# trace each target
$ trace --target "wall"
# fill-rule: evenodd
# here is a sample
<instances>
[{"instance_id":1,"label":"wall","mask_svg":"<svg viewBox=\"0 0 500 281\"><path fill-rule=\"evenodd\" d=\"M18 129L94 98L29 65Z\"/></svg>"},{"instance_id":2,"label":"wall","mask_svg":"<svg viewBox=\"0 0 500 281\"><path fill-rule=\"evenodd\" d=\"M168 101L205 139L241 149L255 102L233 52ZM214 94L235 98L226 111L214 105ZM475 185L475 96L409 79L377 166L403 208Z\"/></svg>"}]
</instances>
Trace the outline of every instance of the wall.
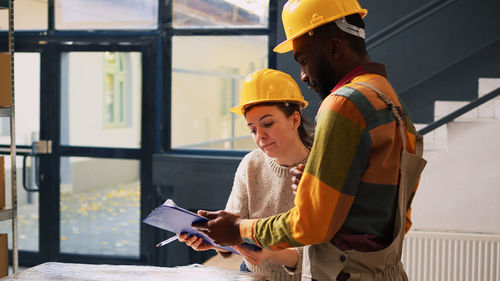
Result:
<instances>
[{"instance_id":1,"label":"wall","mask_svg":"<svg viewBox=\"0 0 500 281\"><path fill-rule=\"evenodd\" d=\"M154 188L154 200L156 205L160 205L167 199L171 199L180 206L192 211L197 211L198 209L213 210L219 210L224 208L231 189L235 172L240 161L239 157L199 157L171 154L173 155L155 155L153 158L153 169L152 173ZM184 265L192 263L201 263L214 254L213 251L197 252L180 243L172 243L165 246L166 250L156 252L153 264L164 266L173 266ZM148 226L153 232L158 242L170 237L172 234Z\"/></svg>"},{"instance_id":2,"label":"wall","mask_svg":"<svg viewBox=\"0 0 500 281\"><path fill-rule=\"evenodd\" d=\"M500 158L495 156L500 154L500 148L497 144L500 133L500 121L492 122L453 122L447 127L448 141L447 150L425 151L424 156L428 163L422 175L421 182L413 204L413 213L414 229L453 232L482 233L500 234L500 222L498 214L500 214L499 191L500 174L497 170L500 166Z\"/></svg>"}]
</instances>

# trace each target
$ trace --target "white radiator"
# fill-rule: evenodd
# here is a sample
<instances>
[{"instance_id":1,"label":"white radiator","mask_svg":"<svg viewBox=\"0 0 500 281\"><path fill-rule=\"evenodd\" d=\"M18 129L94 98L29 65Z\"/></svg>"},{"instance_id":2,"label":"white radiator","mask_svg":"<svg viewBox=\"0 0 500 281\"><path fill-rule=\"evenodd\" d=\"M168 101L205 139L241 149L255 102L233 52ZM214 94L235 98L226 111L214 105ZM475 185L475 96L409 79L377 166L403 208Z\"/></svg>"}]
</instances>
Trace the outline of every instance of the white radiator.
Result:
<instances>
[{"instance_id":1,"label":"white radiator","mask_svg":"<svg viewBox=\"0 0 500 281\"><path fill-rule=\"evenodd\" d=\"M406 235L404 243L402 261L410 281L500 281L500 235L467 234L411 231Z\"/></svg>"}]
</instances>

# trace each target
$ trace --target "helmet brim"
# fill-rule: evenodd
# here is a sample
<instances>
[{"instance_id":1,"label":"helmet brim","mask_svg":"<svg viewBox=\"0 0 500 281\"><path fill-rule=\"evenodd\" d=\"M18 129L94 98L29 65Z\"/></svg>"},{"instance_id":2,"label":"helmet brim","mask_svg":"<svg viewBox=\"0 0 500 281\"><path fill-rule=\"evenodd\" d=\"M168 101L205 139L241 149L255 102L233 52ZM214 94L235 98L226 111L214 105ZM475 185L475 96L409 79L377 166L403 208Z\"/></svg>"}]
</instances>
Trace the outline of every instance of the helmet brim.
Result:
<instances>
[{"instance_id":1,"label":"helmet brim","mask_svg":"<svg viewBox=\"0 0 500 281\"><path fill-rule=\"evenodd\" d=\"M293 50L293 39L289 39L287 40L286 40L277 45L273 50L274 52L279 53L286 53Z\"/></svg>"},{"instance_id":2,"label":"helmet brim","mask_svg":"<svg viewBox=\"0 0 500 281\"><path fill-rule=\"evenodd\" d=\"M301 100L297 99L298 100L288 99L268 99L270 100L265 100L251 101L246 103L242 105L239 105L230 109L230 111L236 114L244 116L244 110L245 108L250 106L255 105L262 103L273 102L287 102L299 104L301 109L307 108L308 104L309 103L305 100Z\"/></svg>"}]
</instances>

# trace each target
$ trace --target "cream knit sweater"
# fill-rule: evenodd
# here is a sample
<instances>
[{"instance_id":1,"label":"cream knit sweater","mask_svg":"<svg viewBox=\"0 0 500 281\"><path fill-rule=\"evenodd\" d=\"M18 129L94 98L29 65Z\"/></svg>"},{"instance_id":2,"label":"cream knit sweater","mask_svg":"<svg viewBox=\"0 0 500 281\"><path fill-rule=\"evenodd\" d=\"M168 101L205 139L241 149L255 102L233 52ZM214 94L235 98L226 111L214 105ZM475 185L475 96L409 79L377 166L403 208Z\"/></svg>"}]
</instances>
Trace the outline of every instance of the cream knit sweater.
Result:
<instances>
[{"instance_id":1,"label":"cream knit sweater","mask_svg":"<svg viewBox=\"0 0 500 281\"><path fill-rule=\"evenodd\" d=\"M281 166L259 149L248 153L241 161L235 175L232 191L227 202L226 211L232 212L237 214L244 218L259 218L268 217L279 213L286 212L294 206L294 195L291 186L291 175L289 171L290 167ZM297 280L301 280L302 248L297 248L299 258L296 270L292 272L283 266L267 260L256 266L248 262L245 262L250 271L264 274L269 281Z\"/></svg>"}]
</instances>

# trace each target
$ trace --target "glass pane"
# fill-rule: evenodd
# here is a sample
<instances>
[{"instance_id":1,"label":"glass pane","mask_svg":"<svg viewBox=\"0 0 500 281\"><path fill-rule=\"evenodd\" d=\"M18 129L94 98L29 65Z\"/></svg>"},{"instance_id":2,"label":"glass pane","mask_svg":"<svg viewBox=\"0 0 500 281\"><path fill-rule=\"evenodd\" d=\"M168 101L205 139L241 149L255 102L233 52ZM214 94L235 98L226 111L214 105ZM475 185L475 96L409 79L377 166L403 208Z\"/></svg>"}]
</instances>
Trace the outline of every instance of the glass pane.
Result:
<instances>
[{"instance_id":1,"label":"glass pane","mask_svg":"<svg viewBox=\"0 0 500 281\"><path fill-rule=\"evenodd\" d=\"M14 53L15 68L14 72L15 78L15 104L16 134L16 143L19 145L31 145L32 141L38 140L40 120L39 116L40 104L40 53ZM10 123L9 118L0 118L0 144L10 144Z\"/></svg>"},{"instance_id":2,"label":"glass pane","mask_svg":"<svg viewBox=\"0 0 500 281\"><path fill-rule=\"evenodd\" d=\"M77 254L139 256L140 201L140 186L139 177L140 165L138 160L103 159L97 158L61 157L61 191L60 195L61 227L61 252Z\"/></svg>"},{"instance_id":3,"label":"glass pane","mask_svg":"<svg viewBox=\"0 0 500 281\"><path fill-rule=\"evenodd\" d=\"M14 21L15 30L46 30L48 27L48 0L23 0L19 1L13 1L14 5ZM7 10L0 10L0 30L8 30L8 20L9 18Z\"/></svg>"},{"instance_id":4,"label":"glass pane","mask_svg":"<svg viewBox=\"0 0 500 281\"><path fill-rule=\"evenodd\" d=\"M39 53L14 53L15 66L15 96L16 110L15 114L16 124L16 143L19 145L31 145L31 143L39 138L40 108L40 57ZM38 240L39 232L38 223L39 219L38 204L38 192L26 192L22 186L23 172L23 157L18 155L16 163L17 183L19 241L19 249L23 250L38 251ZM6 183L5 181L6 206L11 207L11 157L4 154L5 172ZM0 144L10 144L10 119L3 116L0 120ZM26 184L31 188L37 188L35 178L36 172L33 167L34 159L30 157L26 162ZM0 222L0 232L9 234L9 248L11 248L11 220Z\"/></svg>"},{"instance_id":5,"label":"glass pane","mask_svg":"<svg viewBox=\"0 0 500 281\"><path fill-rule=\"evenodd\" d=\"M40 53L14 53L14 62L16 66L14 69L14 83L16 99L16 143L19 145L31 145L32 142L38 139L40 124ZM9 118L0 118L0 144L10 144L10 123Z\"/></svg>"},{"instance_id":6,"label":"glass pane","mask_svg":"<svg viewBox=\"0 0 500 281\"><path fill-rule=\"evenodd\" d=\"M40 53L15 53L14 56L15 66L14 70L15 84L15 97L16 143L19 145L30 145L39 138L40 114Z\"/></svg>"},{"instance_id":7,"label":"glass pane","mask_svg":"<svg viewBox=\"0 0 500 281\"><path fill-rule=\"evenodd\" d=\"M269 0L198 0L194 1L190 0L173 0L173 26L176 27L263 27L268 27Z\"/></svg>"},{"instance_id":8,"label":"glass pane","mask_svg":"<svg viewBox=\"0 0 500 281\"><path fill-rule=\"evenodd\" d=\"M141 110L142 78L141 53L135 52L72 52L62 54L61 117L61 141L62 145L85 146L116 147L139 148L141 132Z\"/></svg>"},{"instance_id":9,"label":"glass pane","mask_svg":"<svg viewBox=\"0 0 500 281\"><path fill-rule=\"evenodd\" d=\"M56 16L55 21L56 29L155 29L157 26L158 10L158 0L63 0L55 0L55 12Z\"/></svg>"},{"instance_id":10,"label":"glass pane","mask_svg":"<svg viewBox=\"0 0 500 281\"><path fill-rule=\"evenodd\" d=\"M23 156L17 156L16 168L17 172L17 195L18 217L18 250L38 251L39 247L39 197L38 192L26 192L22 185L23 172L22 165ZM11 157L4 154L5 172L5 204L7 208L11 208ZM35 172L32 168L33 158L27 158L27 175L26 182L29 188L36 188L35 183ZM12 248L12 220L7 220L0 222L0 233L8 233L8 249Z\"/></svg>"},{"instance_id":11,"label":"glass pane","mask_svg":"<svg viewBox=\"0 0 500 281\"><path fill-rule=\"evenodd\" d=\"M267 67L267 36L177 36L173 38L172 101L172 148L231 149L251 149L255 147L252 140L244 118L229 112L230 108L238 104L243 80L247 74L258 69Z\"/></svg>"}]
</instances>

